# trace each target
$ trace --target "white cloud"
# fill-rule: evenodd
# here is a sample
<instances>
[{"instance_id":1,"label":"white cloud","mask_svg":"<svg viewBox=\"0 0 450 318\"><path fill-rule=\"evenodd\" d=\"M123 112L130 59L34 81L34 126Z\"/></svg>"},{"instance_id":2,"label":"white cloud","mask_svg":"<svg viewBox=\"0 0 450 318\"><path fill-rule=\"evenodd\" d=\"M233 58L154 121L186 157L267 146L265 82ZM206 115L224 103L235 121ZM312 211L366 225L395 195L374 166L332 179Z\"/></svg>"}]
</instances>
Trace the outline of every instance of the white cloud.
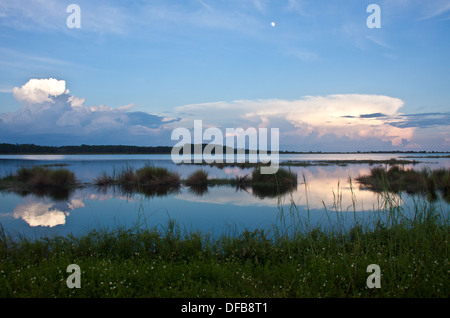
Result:
<instances>
[{"instance_id":1,"label":"white cloud","mask_svg":"<svg viewBox=\"0 0 450 318\"><path fill-rule=\"evenodd\" d=\"M85 98L81 98L73 96L70 96L68 100L71 104L72 107L79 107L83 106L84 102L85 102Z\"/></svg>"},{"instance_id":2,"label":"white cloud","mask_svg":"<svg viewBox=\"0 0 450 318\"><path fill-rule=\"evenodd\" d=\"M56 97L61 95L66 92L65 84L65 80L59 80L52 78L48 79L31 79L24 85L20 88L18 87L14 87L13 90L14 97L18 100L25 103L34 103L38 104L46 102L53 102L52 97Z\"/></svg>"},{"instance_id":3,"label":"white cloud","mask_svg":"<svg viewBox=\"0 0 450 318\"><path fill-rule=\"evenodd\" d=\"M170 132L164 126L172 121L162 116L141 112L132 111L134 105L133 103L115 108L105 105L85 105L85 99L70 95L64 80L51 79L31 79L21 87L15 87L13 91L15 98L23 103L22 108L15 112L0 113L0 132L3 142L49 144L79 144L83 143L94 144L123 144L146 145L158 135L158 144L166 144L170 139ZM167 138L161 136L165 133ZM165 142L160 138L164 138Z\"/></svg>"},{"instance_id":4,"label":"white cloud","mask_svg":"<svg viewBox=\"0 0 450 318\"><path fill-rule=\"evenodd\" d=\"M181 121L190 126L193 119L204 119L204 125L214 125L218 127L235 128L240 127L244 128L253 127L275 127L280 128L280 132L286 136L308 137L313 134L319 138L331 135L340 138L347 138L355 140L361 140L372 138L390 142L396 146L402 144L403 140L411 140L415 128L400 128L389 125L389 118L399 115L399 109L405 104L402 100L388 96L351 94L342 94L340 95L318 96L308 96L298 100L282 100L278 99L266 100L239 100L231 102L220 102L182 106L177 108L177 112L191 114L190 118L186 118ZM383 116L363 116L371 114L383 114Z\"/></svg>"}]
</instances>

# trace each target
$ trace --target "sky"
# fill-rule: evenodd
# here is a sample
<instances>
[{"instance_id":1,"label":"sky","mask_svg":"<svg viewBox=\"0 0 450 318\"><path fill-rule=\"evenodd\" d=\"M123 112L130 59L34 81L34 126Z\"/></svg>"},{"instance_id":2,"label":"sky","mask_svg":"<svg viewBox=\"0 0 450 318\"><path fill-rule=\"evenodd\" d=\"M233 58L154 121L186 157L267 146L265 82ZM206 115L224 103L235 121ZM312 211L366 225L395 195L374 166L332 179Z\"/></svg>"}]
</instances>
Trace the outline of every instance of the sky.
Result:
<instances>
[{"instance_id":1,"label":"sky","mask_svg":"<svg viewBox=\"0 0 450 318\"><path fill-rule=\"evenodd\" d=\"M195 120L202 120L203 127L232 128L279 128L280 150L309 151L450 151L450 2L446 0L345 0L95 0L0 0L0 143L32 143L42 145L120 144L144 146L172 146L179 141L170 139L174 129L181 127L191 129ZM71 9L70 4L76 4L80 12ZM367 10L374 3L379 10ZM379 27L369 27L377 21Z\"/></svg>"}]
</instances>

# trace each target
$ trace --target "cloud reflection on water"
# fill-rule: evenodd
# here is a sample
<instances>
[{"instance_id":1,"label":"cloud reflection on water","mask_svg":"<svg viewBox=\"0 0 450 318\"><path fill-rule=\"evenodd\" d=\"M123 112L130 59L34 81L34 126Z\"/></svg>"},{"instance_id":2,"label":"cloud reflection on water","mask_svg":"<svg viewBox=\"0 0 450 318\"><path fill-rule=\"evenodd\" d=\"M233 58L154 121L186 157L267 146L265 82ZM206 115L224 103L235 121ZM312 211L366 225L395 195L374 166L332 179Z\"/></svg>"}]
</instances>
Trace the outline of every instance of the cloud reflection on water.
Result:
<instances>
[{"instance_id":1,"label":"cloud reflection on water","mask_svg":"<svg viewBox=\"0 0 450 318\"><path fill-rule=\"evenodd\" d=\"M338 202L340 211L353 211L354 202L356 211L369 211L377 207L379 203L377 194L360 188L354 180L356 176L366 174L370 172L370 167L365 166L349 166L347 167L325 167L291 168L291 170L297 173L298 181L296 188L292 191L288 191L280 196L270 195L263 197L256 195L254 191L250 188L245 191L240 191L228 186L209 188L206 195L198 196L193 196L191 193L184 191L175 196L178 200L183 200L202 203L229 204L240 206L269 206L276 207L280 204L287 205L294 203L301 208L307 208L320 210L324 209L324 203L328 210L335 210ZM229 171L232 174L240 172L234 169ZM303 176L305 176L306 184L306 189ZM353 179L350 185L349 178ZM308 202L305 201L307 196Z\"/></svg>"},{"instance_id":2,"label":"cloud reflection on water","mask_svg":"<svg viewBox=\"0 0 450 318\"><path fill-rule=\"evenodd\" d=\"M66 217L70 215L67 211L63 211L56 208L53 203L33 202L25 204L21 204L16 207L13 214L15 219L21 218L32 227L41 226L50 227L54 227L58 225L64 225L66 222Z\"/></svg>"},{"instance_id":3,"label":"cloud reflection on water","mask_svg":"<svg viewBox=\"0 0 450 318\"><path fill-rule=\"evenodd\" d=\"M114 198L118 198L129 201L133 201L131 198L122 196L123 195L112 193L98 193L92 192L92 189L82 189L72 194L72 198L66 202L55 201L48 197L47 198L30 194L24 197L24 203L17 205L13 212L14 219L23 219L30 227L49 227L51 228L60 225L65 225L67 217L69 217L71 212L78 209L82 209L86 208L85 200L107 201Z\"/></svg>"}]
</instances>

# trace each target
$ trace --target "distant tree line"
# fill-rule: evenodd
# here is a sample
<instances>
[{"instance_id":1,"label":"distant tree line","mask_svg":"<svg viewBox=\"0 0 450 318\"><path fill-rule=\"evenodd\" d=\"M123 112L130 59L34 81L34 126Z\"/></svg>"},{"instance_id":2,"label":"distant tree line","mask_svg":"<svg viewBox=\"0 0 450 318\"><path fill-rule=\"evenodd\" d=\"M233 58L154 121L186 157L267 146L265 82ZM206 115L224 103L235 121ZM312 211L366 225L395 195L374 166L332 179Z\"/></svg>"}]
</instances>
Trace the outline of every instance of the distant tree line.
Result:
<instances>
[{"instance_id":1,"label":"distant tree line","mask_svg":"<svg viewBox=\"0 0 450 318\"><path fill-rule=\"evenodd\" d=\"M139 146L117 145L86 145L84 144L80 146L41 146L33 144L14 144L2 143L0 146L0 154L170 154L173 148L169 146ZM176 153L183 154L183 147L178 148ZM195 149L193 144L191 147L191 154L193 154ZM223 153L225 154L227 150L227 147L223 146ZM207 145L203 143L202 148L202 152ZM211 153L215 154L214 147ZM248 149L244 152L248 153Z\"/></svg>"},{"instance_id":2,"label":"distant tree line","mask_svg":"<svg viewBox=\"0 0 450 318\"><path fill-rule=\"evenodd\" d=\"M0 143L0 154L170 154L172 150L172 146L140 146L118 145L86 145L84 144L80 146L43 146L32 144L18 144ZM354 153L439 153L434 151L358 151ZM302 151L279 151L280 154L296 153L297 154L309 154L313 153L326 154L337 154L343 152ZM222 150L224 154L228 151L225 145ZM194 153L194 145L191 145L191 153ZM201 149L204 149L208 144L203 144ZM179 149L179 154L183 154L183 150ZM246 149L244 153L248 154L250 150ZM215 154L214 147L211 153ZM268 151L269 155L272 152Z\"/></svg>"},{"instance_id":3,"label":"distant tree line","mask_svg":"<svg viewBox=\"0 0 450 318\"><path fill-rule=\"evenodd\" d=\"M12 144L2 143L0 146L0 154L170 154L172 147L166 146L143 147L141 146L113 145L91 145L71 146L42 146L31 144Z\"/></svg>"},{"instance_id":4,"label":"distant tree line","mask_svg":"<svg viewBox=\"0 0 450 318\"><path fill-rule=\"evenodd\" d=\"M139 146L117 145L86 145L84 144L80 146L41 146L33 144L12 144L2 143L0 146L0 154L170 154L173 148L169 146ZM183 147L176 148L177 153L184 154ZM191 143L191 154L195 152L195 147ZM223 151L224 155L227 151L227 147L223 146ZM202 150L209 144L202 144ZM210 153L215 154L215 147ZM248 154L250 152L246 149L244 153Z\"/></svg>"}]
</instances>

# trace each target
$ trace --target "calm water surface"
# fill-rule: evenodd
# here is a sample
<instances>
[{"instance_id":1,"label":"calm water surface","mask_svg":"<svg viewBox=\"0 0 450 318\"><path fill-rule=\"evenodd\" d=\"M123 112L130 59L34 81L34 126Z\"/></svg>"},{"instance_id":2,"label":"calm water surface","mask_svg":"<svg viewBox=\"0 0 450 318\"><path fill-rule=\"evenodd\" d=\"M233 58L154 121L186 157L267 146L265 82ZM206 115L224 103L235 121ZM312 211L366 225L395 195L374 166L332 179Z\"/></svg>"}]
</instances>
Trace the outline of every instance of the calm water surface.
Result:
<instances>
[{"instance_id":1,"label":"calm water surface","mask_svg":"<svg viewBox=\"0 0 450 318\"><path fill-rule=\"evenodd\" d=\"M350 164L345 166L340 165L297 167L290 167L298 175L298 186L290 193L279 196L255 193L250 189L239 189L229 186L209 187L206 192L198 193L184 187L166 194L124 193L118 188L99 189L91 185L60 196L0 192L0 223L9 234L35 237L86 233L93 229L113 229L119 226L129 228L137 226L164 227L170 219L176 220L186 231L197 230L217 235L227 232L233 234L249 229L263 228L269 231L276 225L281 225L287 230L292 223L307 221L327 227L337 222L352 224L355 219L369 219L379 216L380 196L370 191L360 189L356 182L349 183L349 179L368 173L373 166L366 164ZM175 165L168 155L4 155L0 159L0 176L5 176L24 166L43 165L63 165L74 173L81 182L90 183L104 171L110 173L129 166L137 169L147 164L164 167L177 172L184 178L201 167L192 165ZM419 169L426 167L433 169L441 167L450 168L450 160L446 158L421 158L424 154L321 154L295 155L280 155L280 160L337 160L370 159L377 160L415 156L420 163L413 167ZM237 167L222 168L201 166L208 171L210 177L229 178L250 173L253 169L241 169ZM402 195L397 202L406 207L413 207L419 198ZM436 203L444 213L449 213L449 205L440 200Z\"/></svg>"}]
</instances>

